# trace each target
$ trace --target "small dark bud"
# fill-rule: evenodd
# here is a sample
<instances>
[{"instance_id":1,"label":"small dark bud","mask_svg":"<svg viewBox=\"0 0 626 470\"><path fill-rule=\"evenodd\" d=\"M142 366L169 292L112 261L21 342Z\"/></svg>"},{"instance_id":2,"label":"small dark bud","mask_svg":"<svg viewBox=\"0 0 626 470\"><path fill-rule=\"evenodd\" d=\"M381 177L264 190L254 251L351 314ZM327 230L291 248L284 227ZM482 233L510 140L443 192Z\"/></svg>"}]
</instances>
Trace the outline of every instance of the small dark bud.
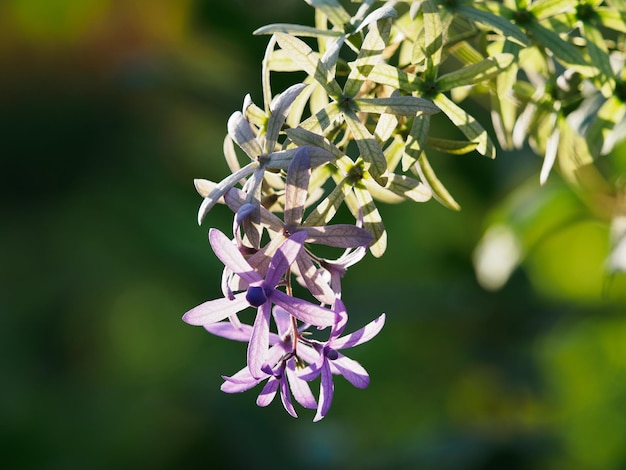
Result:
<instances>
[{"instance_id":1,"label":"small dark bud","mask_svg":"<svg viewBox=\"0 0 626 470\"><path fill-rule=\"evenodd\" d=\"M259 307L267 301L267 297L264 290L262 286L252 286L248 288L246 295L246 299L250 304L251 306L255 307Z\"/></svg>"}]
</instances>

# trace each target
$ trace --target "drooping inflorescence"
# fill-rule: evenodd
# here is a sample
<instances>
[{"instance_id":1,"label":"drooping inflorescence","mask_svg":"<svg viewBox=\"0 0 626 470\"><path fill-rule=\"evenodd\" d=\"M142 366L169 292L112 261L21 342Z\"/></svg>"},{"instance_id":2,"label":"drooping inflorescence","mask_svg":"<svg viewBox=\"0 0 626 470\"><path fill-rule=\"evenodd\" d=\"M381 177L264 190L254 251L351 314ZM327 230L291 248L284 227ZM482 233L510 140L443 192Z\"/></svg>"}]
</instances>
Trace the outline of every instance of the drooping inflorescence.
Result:
<instances>
[{"instance_id":1,"label":"drooping inflorescence","mask_svg":"<svg viewBox=\"0 0 626 470\"><path fill-rule=\"evenodd\" d=\"M212 334L248 343L246 367L226 379L221 389L229 393L244 391L264 382L257 404L265 407L279 391L285 409L295 417L292 395L302 407L316 409L315 421L326 416L334 393L332 375L342 375L356 387L365 388L370 380L364 368L338 351L370 340L384 326L384 314L356 332L341 337L349 316L341 297L341 276L369 252L376 257L384 255L388 238L376 202L427 201L433 198L452 210L461 208L436 174L430 159L436 152L457 155L476 153L494 159L497 143L504 149L529 145L545 157L540 179L545 182L556 163L567 180L584 188L591 176L593 158L608 152L623 135L625 109L623 54L625 23L618 10L623 0L474 2L438 0L352 1L353 15L337 0L306 0L316 9L315 26L280 24L265 26L255 33L271 35L262 65L263 107L259 107L247 95L242 109L230 117L223 151L232 174L221 181L195 180L197 190L204 197L197 217L200 224L216 203L224 204L234 213L231 237L212 227L209 232L210 246L225 266L222 279L223 298L207 301L184 314L185 322L205 327ZM308 78L274 96L270 80L271 73L304 71ZM470 96L490 104L495 142L471 110ZM319 254L318 244L346 250L336 259L328 259ZM456 127L457 136L437 135L436 118ZM247 307L258 310L252 325L244 324L237 315ZM332 222L343 205L352 216L353 224ZM318 398L311 392L310 382L320 379ZM294 294L295 283L309 296L304 300ZM242 167L236 146L248 157Z\"/></svg>"}]
</instances>

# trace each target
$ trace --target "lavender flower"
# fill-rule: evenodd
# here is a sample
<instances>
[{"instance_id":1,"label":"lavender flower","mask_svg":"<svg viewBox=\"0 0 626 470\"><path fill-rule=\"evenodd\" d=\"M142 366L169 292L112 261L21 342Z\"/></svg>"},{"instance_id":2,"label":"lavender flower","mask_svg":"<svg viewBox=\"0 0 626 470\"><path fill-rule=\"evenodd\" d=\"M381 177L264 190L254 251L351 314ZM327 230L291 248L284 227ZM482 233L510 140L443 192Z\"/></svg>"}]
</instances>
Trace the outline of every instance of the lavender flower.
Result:
<instances>
[{"instance_id":1,"label":"lavender flower","mask_svg":"<svg viewBox=\"0 0 626 470\"><path fill-rule=\"evenodd\" d=\"M183 320L189 324L204 326L217 322L236 314L248 306L257 307L257 313L248 348L248 366L252 375L256 377L261 376L261 367L266 359L269 340L269 324L271 312L271 305L275 304L283 308L296 318L308 324L320 327L332 326L336 317L332 311L291 296L276 288L302 248L307 233L296 233L283 242L271 259L264 280L245 259L234 244L218 229L210 229L209 240L216 255L227 267L248 285L247 290L222 299L210 300L190 310L183 316Z\"/></svg>"},{"instance_id":2,"label":"lavender flower","mask_svg":"<svg viewBox=\"0 0 626 470\"><path fill-rule=\"evenodd\" d=\"M339 350L349 348L367 342L379 333L385 323L385 313L362 328L343 337L340 336L347 323L347 312L342 301L337 299L334 306L334 310L337 316L337 320L333 326L329 340L325 343L311 340L310 344L315 348L319 355L316 361L309 366L307 370L303 371L300 377L305 380L312 380L321 374L320 393L317 410L314 421L319 421L327 414L333 398L334 386L332 375L341 375L353 385L358 388L366 388L369 384L369 376L366 370L357 362L338 352Z\"/></svg>"},{"instance_id":3,"label":"lavender flower","mask_svg":"<svg viewBox=\"0 0 626 470\"><path fill-rule=\"evenodd\" d=\"M254 377L246 366L231 377L223 377L225 381L220 389L227 393L239 393L247 390L266 380L268 381L263 388L257 400L257 406L266 406L270 404L278 391L280 391L281 400L286 411L293 417L297 417L291 398L292 393L297 402L305 408L316 409L317 403L307 382L299 377L297 369L305 357L309 361L314 360L317 355L316 351L306 344L300 344L292 339L299 336L299 331L293 331L292 318L286 310L276 306L273 310L274 319L277 326L278 333L269 333L269 342L271 346L268 352L266 363L262 367L262 374L258 377ZM230 339L246 342L250 340L253 327L243 324L238 327L229 322L219 322L205 327L210 333Z\"/></svg>"}]
</instances>

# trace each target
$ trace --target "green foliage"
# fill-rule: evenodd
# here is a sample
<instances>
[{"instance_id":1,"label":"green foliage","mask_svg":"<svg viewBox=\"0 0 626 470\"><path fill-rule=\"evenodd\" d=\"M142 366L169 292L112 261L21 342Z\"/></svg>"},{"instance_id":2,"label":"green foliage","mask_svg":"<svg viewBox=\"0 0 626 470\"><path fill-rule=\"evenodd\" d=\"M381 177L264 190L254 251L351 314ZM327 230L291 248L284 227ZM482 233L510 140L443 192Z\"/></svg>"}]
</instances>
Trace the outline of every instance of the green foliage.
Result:
<instances>
[{"instance_id":1,"label":"green foliage","mask_svg":"<svg viewBox=\"0 0 626 470\"><path fill-rule=\"evenodd\" d=\"M264 62L263 86L266 101L271 100L270 72L303 71L309 76L304 81L308 86L286 120L288 125L281 149L307 144L334 153L333 172L324 167L316 169L319 186L334 180L340 189L330 191L331 199L314 211L327 223L344 200L357 220L361 203L366 205L365 224L378 235L372 251L377 257L384 253L384 227L373 201L390 192L403 199L425 201L424 188L429 189L433 197L449 209L461 209L446 182L437 177L437 153L457 155L475 153L495 159L497 151L490 129L503 149L524 148L527 144L544 159L539 181L544 185L555 166L585 201L611 200L610 206L597 211L608 221L625 213L622 190L597 168L597 162L626 137L626 108L624 64L625 23L620 2L595 0L481 1L363 1L353 14L338 1L308 1L316 10L316 26L276 24L257 29L256 34L272 34ZM465 138L461 140L435 135L438 128L431 126L431 116L440 111ZM475 102L489 103L492 122L485 122L484 114L476 114ZM318 52L299 37L316 39ZM252 121L255 108L251 106L243 111ZM351 192L341 189L346 183L353 188L356 201ZM420 188L419 197L410 197L413 188ZM398 189L398 181L404 181L406 190ZM261 126L257 132L268 132Z\"/></svg>"}]
</instances>

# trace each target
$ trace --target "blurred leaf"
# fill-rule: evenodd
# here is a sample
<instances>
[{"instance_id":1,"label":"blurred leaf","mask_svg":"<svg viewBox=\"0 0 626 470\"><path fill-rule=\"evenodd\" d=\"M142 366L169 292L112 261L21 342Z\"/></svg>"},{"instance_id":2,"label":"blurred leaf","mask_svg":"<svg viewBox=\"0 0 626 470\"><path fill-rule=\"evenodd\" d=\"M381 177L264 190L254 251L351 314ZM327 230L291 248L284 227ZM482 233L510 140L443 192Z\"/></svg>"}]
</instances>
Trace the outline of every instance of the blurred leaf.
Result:
<instances>
[{"instance_id":1,"label":"blurred leaf","mask_svg":"<svg viewBox=\"0 0 626 470\"><path fill-rule=\"evenodd\" d=\"M485 59L480 62L466 66L460 69L441 76L436 80L437 89L441 92L450 90L457 87L473 85L492 78L496 76L508 68L513 62L515 55L508 53L503 53Z\"/></svg>"}]
</instances>

